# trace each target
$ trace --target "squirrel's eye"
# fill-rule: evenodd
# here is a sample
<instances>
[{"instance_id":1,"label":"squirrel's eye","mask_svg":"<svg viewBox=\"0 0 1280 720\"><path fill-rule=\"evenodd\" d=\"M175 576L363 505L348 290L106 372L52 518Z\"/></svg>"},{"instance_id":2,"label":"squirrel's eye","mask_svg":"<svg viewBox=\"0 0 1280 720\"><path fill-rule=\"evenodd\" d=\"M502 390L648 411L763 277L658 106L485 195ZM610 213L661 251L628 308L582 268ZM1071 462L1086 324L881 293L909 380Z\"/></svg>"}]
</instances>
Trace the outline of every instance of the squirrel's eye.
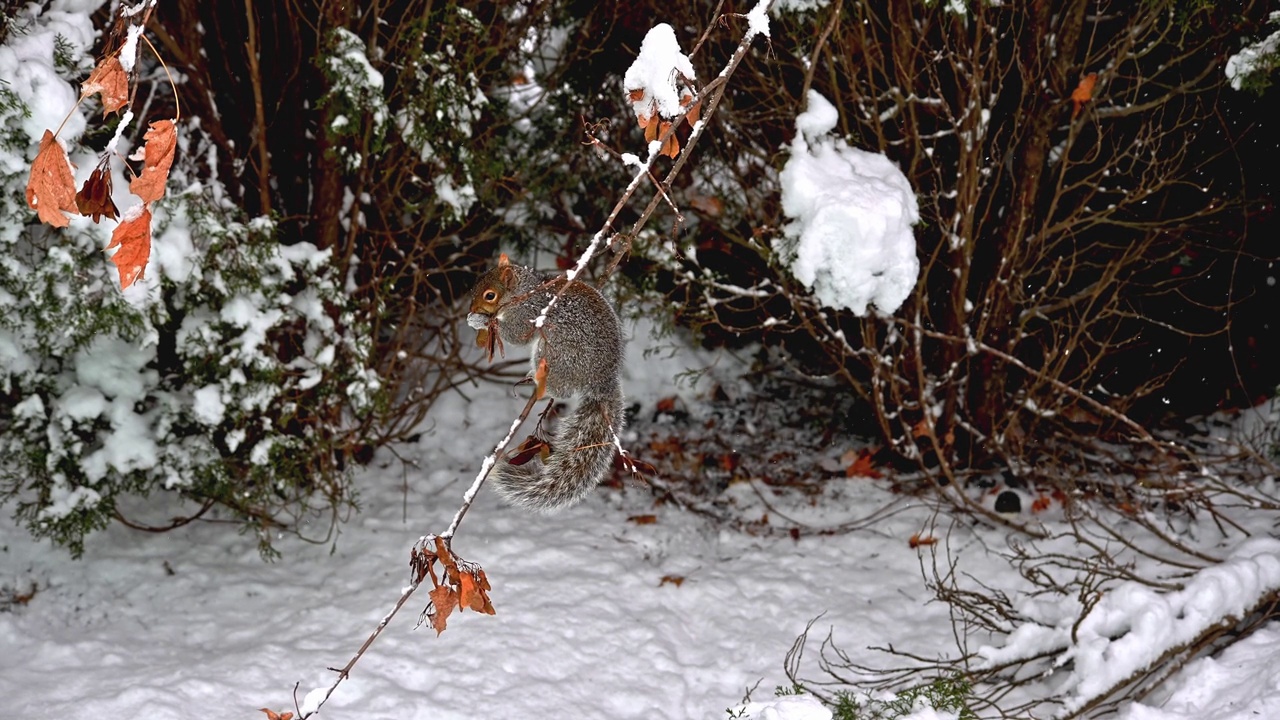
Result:
<instances>
[{"instance_id":1,"label":"squirrel's eye","mask_svg":"<svg viewBox=\"0 0 1280 720\"><path fill-rule=\"evenodd\" d=\"M491 302L495 301L497 297L497 293L493 290L487 290L483 295L484 300L487 302Z\"/></svg>"}]
</instances>

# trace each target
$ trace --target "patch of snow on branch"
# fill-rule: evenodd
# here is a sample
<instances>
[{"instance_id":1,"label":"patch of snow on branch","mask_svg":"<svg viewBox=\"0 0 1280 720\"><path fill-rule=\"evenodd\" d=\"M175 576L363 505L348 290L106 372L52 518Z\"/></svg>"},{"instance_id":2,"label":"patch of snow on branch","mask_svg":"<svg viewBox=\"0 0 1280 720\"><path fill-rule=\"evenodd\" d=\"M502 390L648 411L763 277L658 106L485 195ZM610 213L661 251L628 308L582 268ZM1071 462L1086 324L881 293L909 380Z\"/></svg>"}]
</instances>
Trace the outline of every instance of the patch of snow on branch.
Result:
<instances>
[{"instance_id":1,"label":"patch of snow on branch","mask_svg":"<svg viewBox=\"0 0 1280 720\"><path fill-rule=\"evenodd\" d=\"M780 15L785 12L791 12L795 13L815 11L825 7L829 4L830 0L776 0L769 10L776 16Z\"/></svg>"},{"instance_id":2,"label":"patch of snow on branch","mask_svg":"<svg viewBox=\"0 0 1280 720\"><path fill-rule=\"evenodd\" d=\"M782 256L796 278L812 289L816 297L827 306L848 309L861 317L869 314L871 306L888 315L898 309L914 288L920 269L912 227L919 219L917 199L906 176L886 156L857 149L830 135L839 120L836 108L817 91L810 91L807 99L808 109L796 118L797 133L791 145L791 156L780 174L782 208L789 222L780 243Z\"/></svg>"},{"instance_id":3,"label":"patch of snow on branch","mask_svg":"<svg viewBox=\"0 0 1280 720\"><path fill-rule=\"evenodd\" d=\"M1180 591L1162 592L1138 582L1122 583L1104 594L1081 621L1079 600L1063 598L1050 613L1044 603L1022 608L1033 620L1011 633L1002 647L985 646L978 651L984 668L1009 662L1061 651L1055 663L1060 667L1070 662L1074 665L1062 687L1068 712L1076 710L1159 661L1166 652L1186 645L1226 618L1240 618L1269 595L1280 590L1280 539L1255 537L1239 545L1222 563L1197 571Z\"/></svg>"},{"instance_id":4,"label":"patch of snow on branch","mask_svg":"<svg viewBox=\"0 0 1280 720\"><path fill-rule=\"evenodd\" d=\"M1234 89L1240 90L1251 75L1261 72L1269 72L1280 63L1280 29L1262 40L1247 45L1228 59L1225 68L1226 75ZM1274 11L1269 15L1268 24L1280 25L1280 11Z\"/></svg>"},{"instance_id":5,"label":"patch of snow on branch","mask_svg":"<svg viewBox=\"0 0 1280 720\"><path fill-rule=\"evenodd\" d=\"M661 23L650 29L642 43L639 54L624 75L624 90L631 95L631 103L638 118L647 119L655 106L660 116L670 118L682 114L681 89L688 83L694 82L696 77L691 61L682 51L673 28L669 24Z\"/></svg>"}]
</instances>

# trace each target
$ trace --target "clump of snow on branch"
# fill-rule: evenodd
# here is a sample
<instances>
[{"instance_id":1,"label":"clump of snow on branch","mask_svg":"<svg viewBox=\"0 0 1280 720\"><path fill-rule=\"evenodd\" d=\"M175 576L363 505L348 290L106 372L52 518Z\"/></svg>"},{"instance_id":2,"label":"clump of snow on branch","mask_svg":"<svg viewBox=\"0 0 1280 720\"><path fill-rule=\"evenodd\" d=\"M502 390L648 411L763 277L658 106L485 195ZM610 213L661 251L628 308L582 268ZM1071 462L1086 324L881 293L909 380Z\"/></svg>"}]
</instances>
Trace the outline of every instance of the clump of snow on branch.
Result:
<instances>
[{"instance_id":1,"label":"clump of snow on branch","mask_svg":"<svg viewBox=\"0 0 1280 720\"><path fill-rule=\"evenodd\" d=\"M797 133L791 145L791 156L780 174L782 209L790 220L780 244L781 256L796 278L805 283L826 306L849 309L861 317L869 313L872 305L880 312L893 313L914 289L919 270L913 226L919 219L917 199L907 178L893 162L883 155L860 150L829 134L837 124L838 114L833 105L814 90L807 97L808 109L796 118Z\"/></svg>"},{"instance_id":2,"label":"clump of snow on branch","mask_svg":"<svg viewBox=\"0 0 1280 720\"><path fill-rule=\"evenodd\" d=\"M986 668L1057 652L1056 666L1073 663L1069 675L1062 685L1067 711L1074 711L1156 663L1170 650L1184 647L1227 618L1237 620L1280 588L1280 540L1254 537L1238 546L1222 563L1198 571L1178 591L1162 592L1139 582L1126 582L1111 589L1080 619L1083 609L1078 600L1065 598L1051 604L1033 600L1025 601L1019 611L1033 621L1015 628L1002 647L985 646L978 651Z\"/></svg>"},{"instance_id":3,"label":"clump of snow on branch","mask_svg":"<svg viewBox=\"0 0 1280 720\"><path fill-rule=\"evenodd\" d=\"M632 107L638 118L644 121L650 118L655 109L660 116L670 118L683 114L682 96L687 94L696 77L691 61L680 48L674 29L669 24L661 23L650 29L642 43L638 56L624 75L624 90L630 94Z\"/></svg>"},{"instance_id":4,"label":"clump of snow on branch","mask_svg":"<svg viewBox=\"0 0 1280 720\"><path fill-rule=\"evenodd\" d=\"M1239 90L1255 75L1268 73L1280 66L1280 29L1262 40L1248 44L1228 59L1225 68L1226 75L1234 89ZM1280 11L1272 11L1267 21L1272 25L1280 25Z\"/></svg>"},{"instance_id":5,"label":"clump of snow on branch","mask_svg":"<svg viewBox=\"0 0 1280 720\"><path fill-rule=\"evenodd\" d=\"M777 0L770 6L770 10L776 17L785 12L791 12L795 13L815 11L825 7L829 4L830 0Z\"/></svg>"}]
</instances>

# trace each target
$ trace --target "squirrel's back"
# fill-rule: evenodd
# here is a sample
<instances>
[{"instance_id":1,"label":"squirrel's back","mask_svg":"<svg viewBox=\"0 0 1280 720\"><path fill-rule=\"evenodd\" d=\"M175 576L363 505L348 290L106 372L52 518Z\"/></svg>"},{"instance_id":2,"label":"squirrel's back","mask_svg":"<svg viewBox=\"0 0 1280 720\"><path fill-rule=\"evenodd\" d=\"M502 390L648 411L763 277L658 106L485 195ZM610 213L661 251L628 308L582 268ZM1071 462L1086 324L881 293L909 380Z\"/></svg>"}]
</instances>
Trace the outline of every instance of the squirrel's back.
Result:
<instances>
[{"instance_id":1,"label":"squirrel's back","mask_svg":"<svg viewBox=\"0 0 1280 720\"><path fill-rule=\"evenodd\" d=\"M577 503L609 473L625 422L621 367L624 349L620 323L610 303L592 286L511 264L503 254L497 266L483 275L472 292L468 325L485 333L496 331L504 344L533 346L530 379L539 381L547 396L559 399L580 398L576 410L561 422L550 442L550 453L516 466L502 459L491 475L498 492L512 503L547 511ZM541 328L535 322L559 292ZM537 378L538 368L545 361L545 377Z\"/></svg>"}]
</instances>

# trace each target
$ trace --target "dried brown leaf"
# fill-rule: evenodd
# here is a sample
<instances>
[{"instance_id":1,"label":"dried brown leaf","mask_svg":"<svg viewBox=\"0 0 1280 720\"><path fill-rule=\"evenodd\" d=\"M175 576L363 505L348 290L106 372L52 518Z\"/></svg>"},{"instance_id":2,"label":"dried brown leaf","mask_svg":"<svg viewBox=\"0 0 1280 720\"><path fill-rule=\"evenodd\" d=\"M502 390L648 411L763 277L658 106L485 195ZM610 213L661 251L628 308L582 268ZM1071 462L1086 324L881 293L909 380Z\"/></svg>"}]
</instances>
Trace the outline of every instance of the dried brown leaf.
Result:
<instances>
[{"instance_id":1,"label":"dried brown leaf","mask_svg":"<svg viewBox=\"0 0 1280 720\"><path fill-rule=\"evenodd\" d=\"M101 60L91 73L88 79L82 86L82 97L87 97L101 92L104 117L113 112L117 112L128 103L128 77L117 56L113 55Z\"/></svg>"},{"instance_id":2,"label":"dried brown leaf","mask_svg":"<svg viewBox=\"0 0 1280 720\"><path fill-rule=\"evenodd\" d=\"M111 240L106 249L119 248L109 257L119 270L121 289L126 289L142 276L149 258L151 246L151 214L148 208L143 206L141 213L120 223L113 232Z\"/></svg>"},{"instance_id":3,"label":"dried brown leaf","mask_svg":"<svg viewBox=\"0 0 1280 720\"><path fill-rule=\"evenodd\" d=\"M176 127L173 120L161 120L151 124L145 135L144 166L141 174L130 183L130 190L145 203L157 200L163 196L171 165L173 161L176 148Z\"/></svg>"},{"instance_id":4,"label":"dried brown leaf","mask_svg":"<svg viewBox=\"0 0 1280 720\"><path fill-rule=\"evenodd\" d=\"M80 214L90 217L97 224L103 216L115 220L119 215L118 210L112 199L112 180L108 164L110 156L104 155L102 159L86 181L75 197L76 203Z\"/></svg>"},{"instance_id":5,"label":"dried brown leaf","mask_svg":"<svg viewBox=\"0 0 1280 720\"><path fill-rule=\"evenodd\" d=\"M26 189L26 198L29 206L37 211L40 220L55 227L67 227L70 219L62 213L78 214L73 169L62 146L50 131L46 130L40 142L39 150L32 164L30 176Z\"/></svg>"},{"instance_id":6,"label":"dried brown leaf","mask_svg":"<svg viewBox=\"0 0 1280 720\"><path fill-rule=\"evenodd\" d=\"M431 615L431 623L438 636L446 629L448 616L458 604L458 593L448 585L442 584L432 589L429 594L430 599L434 607L434 611Z\"/></svg>"}]
</instances>

